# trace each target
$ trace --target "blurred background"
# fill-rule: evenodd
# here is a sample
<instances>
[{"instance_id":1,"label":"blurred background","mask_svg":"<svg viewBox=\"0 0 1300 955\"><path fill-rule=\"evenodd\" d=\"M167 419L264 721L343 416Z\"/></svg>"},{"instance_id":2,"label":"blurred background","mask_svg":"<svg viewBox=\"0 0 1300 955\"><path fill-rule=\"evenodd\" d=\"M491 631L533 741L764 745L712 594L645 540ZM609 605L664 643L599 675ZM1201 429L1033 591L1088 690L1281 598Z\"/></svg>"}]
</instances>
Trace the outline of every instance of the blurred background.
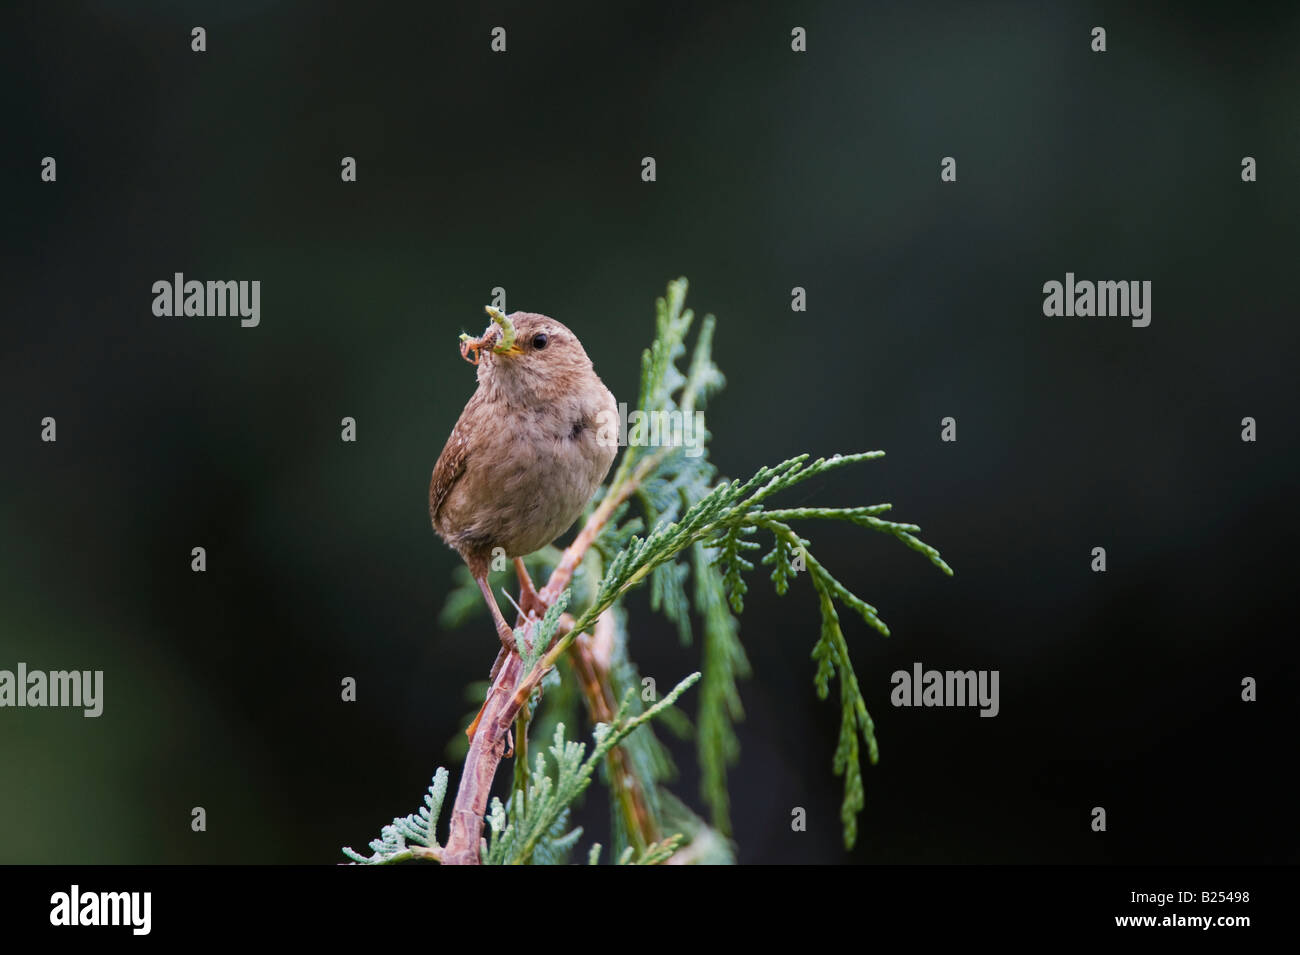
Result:
<instances>
[{"instance_id":1,"label":"blurred background","mask_svg":"<svg viewBox=\"0 0 1300 955\"><path fill-rule=\"evenodd\" d=\"M417 805L436 765L460 766L448 752L498 646L486 621L445 633L437 619L458 561L428 526L429 472L475 381L455 346L500 285L510 308L547 312L573 327L616 396L633 403L656 298L677 275L691 279L688 305L719 317L714 351L729 384L709 409L712 461L733 478L796 454L884 449L889 456L805 486L786 504L856 505L890 501L956 569L951 580L888 537L849 527L806 527L816 555L890 623L889 640L844 615L847 636L880 740L855 851L843 850L832 756L840 713L813 693L817 603L806 578L780 599L754 572L741 632L755 672L743 686L742 758L729 775L741 862L1294 862L1299 858L1293 776L1296 299L1299 9L1155 4L1135 13L1104 4L739 4L395 5L232 2L56 5L5 13L4 305L0 387L0 669L103 669L106 707L98 720L71 710L0 709L0 862L334 862ZM1001 713L890 707L890 673L919 661L927 668L1000 670ZM262 322L153 316L151 284L179 272L199 280L260 279ZM1043 317L1042 284L1078 278L1152 281L1153 322ZM633 658L665 688L700 665L641 592L631 598ZM609 838L603 789L594 785L580 814L585 845ZM673 741L680 796L702 812L692 745ZM57 184L39 182L41 157L57 158ZM957 158L958 182L939 182L942 156ZM190 52L190 27L207 28L207 53ZM340 442L341 417L357 418L358 443ZM1091 807L1107 808L1108 832L1089 831ZM1240 702L1242 677L1258 679L1258 703ZM357 158L358 182L340 182L341 157ZM808 53L790 52L792 27L807 28ZM792 287L807 288L808 313L790 312ZM40 442L42 417L57 418L58 443ZM1258 443L1239 440L1244 415L1258 419ZM1092 547L1107 548L1108 573L1090 572ZM190 549L207 548L208 572L190 572ZM208 832L190 832L191 807L207 809ZM1090 51L1091 27L1106 27L1108 52ZM944 416L957 418L958 442L938 440ZM357 703L339 702L344 676L358 680ZM1240 181L1245 155L1258 159L1259 182ZM508 53L488 49L496 25L507 28ZM656 158L658 182L640 181L642 156ZM794 806L807 809L807 832L790 831Z\"/></svg>"}]
</instances>

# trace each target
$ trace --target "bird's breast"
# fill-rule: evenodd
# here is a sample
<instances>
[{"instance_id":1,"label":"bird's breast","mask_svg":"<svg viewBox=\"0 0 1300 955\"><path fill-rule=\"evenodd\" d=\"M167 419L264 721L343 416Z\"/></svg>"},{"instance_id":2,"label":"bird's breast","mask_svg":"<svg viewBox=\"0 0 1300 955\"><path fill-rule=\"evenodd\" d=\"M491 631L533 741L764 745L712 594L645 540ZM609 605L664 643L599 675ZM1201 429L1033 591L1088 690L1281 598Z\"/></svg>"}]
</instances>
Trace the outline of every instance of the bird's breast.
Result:
<instances>
[{"instance_id":1,"label":"bird's breast","mask_svg":"<svg viewBox=\"0 0 1300 955\"><path fill-rule=\"evenodd\" d=\"M488 552L499 545L511 557L525 555L546 546L572 525L605 477L617 452L617 443L601 425L606 416L618 413L613 396L602 386L599 401L583 403L576 397L526 408L498 409L487 428L479 429L477 443L468 456L465 473L452 490L443 508L444 521L458 538L473 543L473 549Z\"/></svg>"}]
</instances>

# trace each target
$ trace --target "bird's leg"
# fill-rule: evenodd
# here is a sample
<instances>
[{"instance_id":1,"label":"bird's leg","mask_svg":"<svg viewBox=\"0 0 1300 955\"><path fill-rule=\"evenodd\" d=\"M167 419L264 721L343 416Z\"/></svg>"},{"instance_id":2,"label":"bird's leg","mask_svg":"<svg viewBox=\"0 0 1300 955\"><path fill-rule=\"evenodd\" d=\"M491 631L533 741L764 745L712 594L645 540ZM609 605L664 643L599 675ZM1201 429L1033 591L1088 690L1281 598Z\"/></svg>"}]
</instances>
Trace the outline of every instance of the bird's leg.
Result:
<instances>
[{"instance_id":1,"label":"bird's leg","mask_svg":"<svg viewBox=\"0 0 1300 955\"><path fill-rule=\"evenodd\" d=\"M513 631L506 621L491 591L488 583L486 571L473 575L492 615L500 641L507 652L516 652L516 646Z\"/></svg>"},{"instance_id":2,"label":"bird's leg","mask_svg":"<svg viewBox=\"0 0 1300 955\"><path fill-rule=\"evenodd\" d=\"M514 564L520 586L520 606L523 612L534 614L539 618L545 614L549 605L542 599L534 585L524 562L521 558L515 557Z\"/></svg>"},{"instance_id":3,"label":"bird's leg","mask_svg":"<svg viewBox=\"0 0 1300 955\"><path fill-rule=\"evenodd\" d=\"M487 581L487 567L471 567L471 572L491 612L503 649L498 655L491 672L489 680L494 680L510 653L518 653L513 632L506 622ZM540 597L522 560L515 557L514 563L521 590L520 604L521 616L529 612L535 613L540 617L548 607ZM467 736L472 742L487 703L486 698L478 713L466 730ZM508 747L513 754L513 743ZM521 619L519 624L526 622Z\"/></svg>"},{"instance_id":4,"label":"bird's leg","mask_svg":"<svg viewBox=\"0 0 1300 955\"><path fill-rule=\"evenodd\" d=\"M476 561L470 568L473 576L491 612L502 647L494 664L489 679L494 681L501 668L511 653L517 653L513 632L506 622L488 583L486 562L480 563ZM478 713L466 730L467 737L472 741L479 725L484 710L491 695L491 690Z\"/></svg>"},{"instance_id":5,"label":"bird's leg","mask_svg":"<svg viewBox=\"0 0 1300 955\"><path fill-rule=\"evenodd\" d=\"M541 598L534 585L522 559L516 556L514 563L520 586L520 604L525 613L535 613L540 617L546 613L547 605Z\"/></svg>"}]
</instances>

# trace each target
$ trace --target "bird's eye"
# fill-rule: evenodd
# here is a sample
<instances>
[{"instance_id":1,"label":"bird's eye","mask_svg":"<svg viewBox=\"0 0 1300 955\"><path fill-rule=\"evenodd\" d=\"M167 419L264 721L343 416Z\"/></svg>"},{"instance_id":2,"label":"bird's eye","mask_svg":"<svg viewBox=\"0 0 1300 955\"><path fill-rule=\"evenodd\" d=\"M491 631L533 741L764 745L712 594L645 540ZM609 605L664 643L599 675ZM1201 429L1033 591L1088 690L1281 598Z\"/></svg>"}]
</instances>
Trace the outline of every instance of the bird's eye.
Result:
<instances>
[{"instance_id":1,"label":"bird's eye","mask_svg":"<svg viewBox=\"0 0 1300 955\"><path fill-rule=\"evenodd\" d=\"M548 342L548 336L544 333L537 333L532 340L532 345L534 349L539 350L544 349Z\"/></svg>"}]
</instances>

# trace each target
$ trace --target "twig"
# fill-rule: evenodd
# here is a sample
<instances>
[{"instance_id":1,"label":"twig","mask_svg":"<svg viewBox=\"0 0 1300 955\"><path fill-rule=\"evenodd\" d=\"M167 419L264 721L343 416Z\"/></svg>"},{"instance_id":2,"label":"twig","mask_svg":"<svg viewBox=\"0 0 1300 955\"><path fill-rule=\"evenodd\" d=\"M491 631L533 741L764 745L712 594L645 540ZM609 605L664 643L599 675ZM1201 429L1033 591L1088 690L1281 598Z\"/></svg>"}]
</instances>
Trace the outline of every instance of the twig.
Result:
<instances>
[{"instance_id":1,"label":"twig","mask_svg":"<svg viewBox=\"0 0 1300 955\"><path fill-rule=\"evenodd\" d=\"M616 700L610 673L610 655L612 651L614 624L612 615L607 612L598 617L591 637L581 633L572 645L571 654L592 723L612 723L616 715ZM606 755L609 782L630 840L639 855L659 840L660 836L646 801L643 784L631 767L626 749L621 745L612 748Z\"/></svg>"},{"instance_id":2,"label":"twig","mask_svg":"<svg viewBox=\"0 0 1300 955\"><path fill-rule=\"evenodd\" d=\"M547 655L521 682L520 675L522 663L517 654L511 653L496 673L466 757L450 821L449 839L442 852L442 865L474 865L480 862L480 841L492 783L498 766L506 751L505 736L521 707L546 671L555 662ZM658 454L641 458L630 477L630 459L626 456L606 496L595 509L573 542L566 550L539 595L548 606L564 591L583 558L619 506L632 494L656 462ZM529 635L535 630L536 621L527 621ZM556 630L556 640L564 636L562 627Z\"/></svg>"}]
</instances>

